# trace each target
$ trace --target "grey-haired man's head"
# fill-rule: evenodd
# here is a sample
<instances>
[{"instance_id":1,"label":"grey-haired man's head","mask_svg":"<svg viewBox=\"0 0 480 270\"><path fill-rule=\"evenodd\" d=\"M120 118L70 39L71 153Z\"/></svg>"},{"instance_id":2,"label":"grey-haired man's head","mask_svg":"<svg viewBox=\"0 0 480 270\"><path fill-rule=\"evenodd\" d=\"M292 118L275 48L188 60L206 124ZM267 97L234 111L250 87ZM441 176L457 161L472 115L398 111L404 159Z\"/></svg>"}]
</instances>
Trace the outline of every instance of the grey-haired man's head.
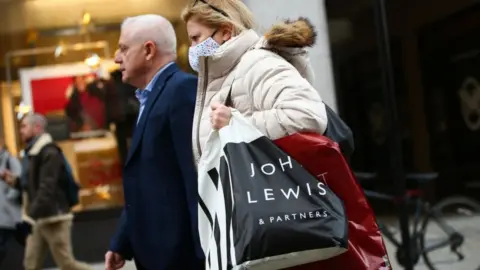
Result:
<instances>
[{"instance_id":1,"label":"grey-haired man's head","mask_svg":"<svg viewBox=\"0 0 480 270\"><path fill-rule=\"evenodd\" d=\"M42 135L45 131L47 124L47 119L43 115L36 113L32 113L34 114L29 114L24 117L21 122L20 127L20 135L22 140L27 143L36 137Z\"/></svg>"}]
</instances>

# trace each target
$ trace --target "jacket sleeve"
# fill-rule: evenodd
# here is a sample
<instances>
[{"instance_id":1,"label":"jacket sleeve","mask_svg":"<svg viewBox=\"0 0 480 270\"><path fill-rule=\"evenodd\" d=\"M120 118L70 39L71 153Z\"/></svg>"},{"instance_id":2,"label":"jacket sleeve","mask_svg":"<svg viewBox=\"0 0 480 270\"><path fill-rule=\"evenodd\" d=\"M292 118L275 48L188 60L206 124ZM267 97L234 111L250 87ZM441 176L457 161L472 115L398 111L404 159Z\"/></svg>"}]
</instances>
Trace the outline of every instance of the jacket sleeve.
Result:
<instances>
[{"instance_id":1,"label":"jacket sleeve","mask_svg":"<svg viewBox=\"0 0 480 270\"><path fill-rule=\"evenodd\" d=\"M300 74L292 65L282 58L272 53L272 55L268 54L254 64L247 72L244 79L253 107L253 113L251 116L252 123L263 133L271 139L276 139L299 132L312 132L323 134L326 129L327 123L327 117L325 107L317 90L304 78Z\"/></svg>"},{"instance_id":2,"label":"jacket sleeve","mask_svg":"<svg viewBox=\"0 0 480 270\"><path fill-rule=\"evenodd\" d=\"M110 251L120 254L125 260L131 260L133 257L133 253L127 230L127 215L125 209L123 209L121 216L118 223L118 227L112 239L110 246Z\"/></svg>"},{"instance_id":3,"label":"jacket sleeve","mask_svg":"<svg viewBox=\"0 0 480 270\"><path fill-rule=\"evenodd\" d=\"M21 176L22 170L20 161L15 157L14 156L10 156L9 159L10 164L9 164L12 174L17 178Z\"/></svg>"},{"instance_id":4,"label":"jacket sleeve","mask_svg":"<svg viewBox=\"0 0 480 270\"><path fill-rule=\"evenodd\" d=\"M197 186L197 174L192 149L192 126L195 107L197 83L197 77L189 76L179 84L171 103L169 115L173 144L178 162L180 166L186 191L188 205L190 214L192 235L195 241L197 256L202 260L204 256L200 244L198 235L197 216L198 191Z\"/></svg>"},{"instance_id":5,"label":"jacket sleeve","mask_svg":"<svg viewBox=\"0 0 480 270\"><path fill-rule=\"evenodd\" d=\"M8 166L14 178L14 182L12 186L10 187L19 190L21 190L21 186L20 179L22 171L22 166L19 160L15 157L9 154L7 162L8 162Z\"/></svg>"},{"instance_id":6,"label":"jacket sleeve","mask_svg":"<svg viewBox=\"0 0 480 270\"><path fill-rule=\"evenodd\" d=\"M41 209L49 209L52 201L55 201L55 193L57 181L60 177L60 173L62 172L63 163L63 159L62 155L58 149L52 147L42 151L42 165L39 170L39 185L38 189L37 194L34 199L31 201L28 214L32 219L36 220L41 217L48 215L50 213L43 213Z\"/></svg>"},{"instance_id":7,"label":"jacket sleeve","mask_svg":"<svg viewBox=\"0 0 480 270\"><path fill-rule=\"evenodd\" d=\"M15 178L14 182L12 186L8 188L9 190L10 199L14 199L18 202L16 203L21 203L21 192L22 190L20 180L19 178L21 177L22 169L21 164L17 158L13 156L9 155L9 159L8 160L10 169L12 173L12 174Z\"/></svg>"}]
</instances>

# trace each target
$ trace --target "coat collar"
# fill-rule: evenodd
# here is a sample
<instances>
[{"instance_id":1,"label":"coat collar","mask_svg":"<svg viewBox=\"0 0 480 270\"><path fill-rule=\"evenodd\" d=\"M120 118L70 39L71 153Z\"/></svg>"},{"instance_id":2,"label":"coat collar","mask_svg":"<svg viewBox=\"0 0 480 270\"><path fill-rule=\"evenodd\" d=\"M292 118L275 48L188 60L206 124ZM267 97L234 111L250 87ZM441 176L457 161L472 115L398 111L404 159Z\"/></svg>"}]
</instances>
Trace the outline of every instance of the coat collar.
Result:
<instances>
[{"instance_id":1,"label":"coat collar","mask_svg":"<svg viewBox=\"0 0 480 270\"><path fill-rule=\"evenodd\" d=\"M257 43L260 38L257 33L253 30L247 30L229 40L222 45L217 50L214 55L207 57L200 57L205 59L200 59L201 66L200 70L205 73L205 62L207 62L208 68L208 73L207 75L209 79L215 79L229 74L232 69L237 65L243 55Z\"/></svg>"},{"instance_id":2,"label":"coat collar","mask_svg":"<svg viewBox=\"0 0 480 270\"><path fill-rule=\"evenodd\" d=\"M53 142L53 140L50 134L46 133L45 133L41 135L40 135L35 142L27 154L30 156L36 156L41 151L44 146L48 144ZM25 150L23 150L19 155L23 157L25 154Z\"/></svg>"}]
</instances>

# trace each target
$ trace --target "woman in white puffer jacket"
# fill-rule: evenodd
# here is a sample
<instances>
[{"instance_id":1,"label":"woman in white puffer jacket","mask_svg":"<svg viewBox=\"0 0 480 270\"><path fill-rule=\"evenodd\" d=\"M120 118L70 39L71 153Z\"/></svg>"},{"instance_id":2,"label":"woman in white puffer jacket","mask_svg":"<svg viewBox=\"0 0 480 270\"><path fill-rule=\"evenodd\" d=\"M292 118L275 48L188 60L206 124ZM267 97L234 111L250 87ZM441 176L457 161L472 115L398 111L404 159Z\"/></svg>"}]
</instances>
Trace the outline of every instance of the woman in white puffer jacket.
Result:
<instances>
[{"instance_id":1,"label":"woman in white puffer jacket","mask_svg":"<svg viewBox=\"0 0 480 270\"><path fill-rule=\"evenodd\" d=\"M231 116L230 108L224 105L230 91L232 106L245 116L257 128L268 137L273 140L298 132L312 132L323 134L327 125L327 116L324 104L317 90L312 87L313 73L307 57L306 47L314 45L316 36L313 26L304 18L294 21L286 21L275 25L261 37L253 30L253 17L247 7L239 0L196 0L183 11L182 18L186 22L188 34L192 44L189 53L190 66L198 72L199 78L193 130L193 149L196 162L199 161L206 138L212 129L219 129L228 124Z\"/></svg>"}]
</instances>

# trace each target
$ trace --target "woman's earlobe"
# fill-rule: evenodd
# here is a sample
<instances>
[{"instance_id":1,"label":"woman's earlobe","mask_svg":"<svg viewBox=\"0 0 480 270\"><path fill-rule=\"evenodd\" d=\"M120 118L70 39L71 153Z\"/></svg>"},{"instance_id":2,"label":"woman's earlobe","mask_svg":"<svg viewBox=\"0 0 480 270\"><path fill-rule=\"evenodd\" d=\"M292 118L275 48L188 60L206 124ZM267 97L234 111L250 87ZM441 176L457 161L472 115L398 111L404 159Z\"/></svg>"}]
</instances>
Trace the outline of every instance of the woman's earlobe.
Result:
<instances>
[{"instance_id":1,"label":"woman's earlobe","mask_svg":"<svg viewBox=\"0 0 480 270\"><path fill-rule=\"evenodd\" d=\"M223 43L224 43L231 39L232 36L231 32L227 32L224 36L223 39Z\"/></svg>"},{"instance_id":2,"label":"woman's earlobe","mask_svg":"<svg viewBox=\"0 0 480 270\"><path fill-rule=\"evenodd\" d=\"M232 38L233 34L232 35L233 31L233 27L229 26L227 27L225 27L222 32L223 36L223 42L225 42Z\"/></svg>"}]
</instances>

